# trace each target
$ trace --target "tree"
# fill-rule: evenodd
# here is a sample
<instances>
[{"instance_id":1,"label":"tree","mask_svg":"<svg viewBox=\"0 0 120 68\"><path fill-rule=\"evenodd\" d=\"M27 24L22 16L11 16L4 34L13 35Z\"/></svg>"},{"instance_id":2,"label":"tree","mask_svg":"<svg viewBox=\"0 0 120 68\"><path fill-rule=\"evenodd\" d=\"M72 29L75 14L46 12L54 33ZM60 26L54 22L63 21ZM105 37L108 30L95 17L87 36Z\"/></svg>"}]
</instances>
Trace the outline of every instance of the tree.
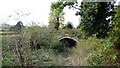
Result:
<instances>
[{"instance_id":1,"label":"tree","mask_svg":"<svg viewBox=\"0 0 120 68\"><path fill-rule=\"evenodd\" d=\"M22 22L23 21L18 21L20 22L17 22L16 26L15 24L16 30L21 30L24 26Z\"/></svg>"},{"instance_id":2,"label":"tree","mask_svg":"<svg viewBox=\"0 0 120 68\"><path fill-rule=\"evenodd\" d=\"M96 34L96 37L101 38L103 38L107 36L108 34L107 33L109 30L109 24L111 21L109 17L112 16L112 11L110 10L112 10L114 6L114 2L82 2L80 7L80 11L76 13L76 15L80 15L81 17L81 21L79 26L78 27L78 28L82 28L82 29L85 33L87 36L91 36L92 34Z\"/></svg>"},{"instance_id":3,"label":"tree","mask_svg":"<svg viewBox=\"0 0 120 68\"><path fill-rule=\"evenodd\" d=\"M62 24L64 21L64 15L65 13L63 11L64 7L69 6L69 8L73 7L73 5L78 1L74 0L73 2L68 2L64 0L60 0L56 2L53 2L51 5L51 10L50 8L51 11L49 15L49 24L50 26L54 26L54 28L58 30L61 22ZM53 25L53 23L54 23L54 24Z\"/></svg>"},{"instance_id":4,"label":"tree","mask_svg":"<svg viewBox=\"0 0 120 68\"><path fill-rule=\"evenodd\" d=\"M120 40L120 6L117 6L115 9L116 14L113 16L112 27L111 33L109 34L113 35L110 37L113 37L115 39L116 37L118 42L119 41L120 42L119 38Z\"/></svg>"},{"instance_id":5,"label":"tree","mask_svg":"<svg viewBox=\"0 0 120 68\"><path fill-rule=\"evenodd\" d=\"M54 23L54 28L58 30L60 25L61 24L59 23L64 21L64 16L63 18L64 13L63 10L64 8L61 1L57 1L59 2L53 2L51 5L51 10L50 8L51 11L49 15L49 24Z\"/></svg>"},{"instance_id":6,"label":"tree","mask_svg":"<svg viewBox=\"0 0 120 68\"><path fill-rule=\"evenodd\" d=\"M23 23L21 22L23 21L18 21L20 22L16 22L18 23L14 26L9 29L11 30L18 31L23 29L24 27Z\"/></svg>"},{"instance_id":7,"label":"tree","mask_svg":"<svg viewBox=\"0 0 120 68\"><path fill-rule=\"evenodd\" d=\"M73 26L71 22L69 22L62 28L66 29L65 28L69 29L73 29Z\"/></svg>"},{"instance_id":8,"label":"tree","mask_svg":"<svg viewBox=\"0 0 120 68\"><path fill-rule=\"evenodd\" d=\"M93 34L94 32L95 34L94 28L93 30L95 16L97 7L97 3L93 2L82 2L80 7L80 11L76 13L76 15L80 15L81 17L81 21L78 27L79 28L80 28L84 31L87 36L89 35L89 36Z\"/></svg>"}]
</instances>

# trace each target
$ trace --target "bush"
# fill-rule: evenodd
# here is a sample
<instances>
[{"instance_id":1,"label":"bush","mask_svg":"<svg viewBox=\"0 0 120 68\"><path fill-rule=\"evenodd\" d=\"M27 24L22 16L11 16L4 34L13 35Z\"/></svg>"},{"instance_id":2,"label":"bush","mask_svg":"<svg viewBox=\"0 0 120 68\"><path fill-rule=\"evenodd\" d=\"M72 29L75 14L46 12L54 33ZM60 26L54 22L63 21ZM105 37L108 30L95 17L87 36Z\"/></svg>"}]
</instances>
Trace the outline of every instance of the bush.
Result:
<instances>
[{"instance_id":1,"label":"bush","mask_svg":"<svg viewBox=\"0 0 120 68\"><path fill-rule=\"evenodd\" d=\"M92 65L92 66L105 66L108 65L108 66L111 66L112 65L113 66L113 65L117 65L115 63L116 60L117 60L116 54L117 55L114 51L113 49L113 46L114 46L113 43L110 41L110 39L104 39L102 40L101 44L98 45L98 44L96 44L97 47L94 47L94 49L96 49L92 55L91 59L90 59L90 65ZM94 44L93 46L95 46ZM98 47L100 47L98 48ZM97 48L97 49L96 49Z\"/></svg>"},{"instance_id":2,"label":"bush","mask_svg":"<svg viewBox=\"0 0 120 68\"><path fill-rule=\"evenodd\" d=\"M30 27L28 28L27 29L23 31L21 35L23 35L24 40L28 41L28 43L29 41L28 46L29 44L31 49L35 49L38 48L36 49L43 48L49 49L51 47L50 44L55 35L55 31L51 29L39 27Z\"/></svg>"},{"instance_id":3,"label":"bush","mask_svg":"<svg viewBox=\"0 0 120 68\"><path fill-rule=\"evenodd\" d=\"M69 52L71 52L69 48L65 47L65 45L59 41L58 40L54 40L53 42L52 40L51 47L52 45L51 49L53 49L53 50L56 54L65 53L67 55L71 53Z\"/></svg>"},{"instance_id":4,"label":"bush","mask_svg":"<svg viewBox=\"0 0 120 68\"><path fill-rule=\"evenodd\" d=\"M56 55L60 54L59 55L61 54L63 57L63 55L67 56L70 50L69 51L66 47L64 50L63 43L62 45L59 41L59 38L57 38L56 31L56 30L46 28L42 27L38 27L37 26L33 27L29 27L24 30L23 30L20 34L16 35L11 36L13 35L7 36L2 38L3 54L3 58L2 63L3 61L3 66L27 66L25 65L34 66L39 66L43 65L41 66L57 65L56 62L57 61L62 64L63 63L59 62L57 58L60 58ZM64 58L65 57L61 58L64 59Z\"/></svg>"},{"instance_id":5,"label":"bush","mask_svg":"<svg viewBox=\"0 0 120 68\"><path fill-rule=\"evenodd\" d=\"M62 28L65 29L73 29L73 26L71 22L69 22Z\"/></svg>"}]
</instances>

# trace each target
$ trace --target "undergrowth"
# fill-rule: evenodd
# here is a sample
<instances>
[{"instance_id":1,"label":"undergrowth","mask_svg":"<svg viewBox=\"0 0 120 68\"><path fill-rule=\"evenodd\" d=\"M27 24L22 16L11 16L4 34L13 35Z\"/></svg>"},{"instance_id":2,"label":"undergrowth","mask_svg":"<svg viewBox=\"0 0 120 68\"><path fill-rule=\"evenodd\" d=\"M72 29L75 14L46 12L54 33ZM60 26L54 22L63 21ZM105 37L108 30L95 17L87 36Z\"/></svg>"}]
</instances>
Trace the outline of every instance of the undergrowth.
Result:
<instances>
[{"instance_id":1,"label":"undergrowth","mask_svg":"<svg viewBox=\"0 0 120 68\"><path fill-rule=\"evenodd\" d=\"M101 39L97 39L94 35L86 38L82 33L82 31L80 34L79 30L63 30L56 31L56 30L43 27L29 27L19 33L18 35L2 36L2 58L3 56L2 60L3 66L41 66L58 66L63 65L61 66L72 65L81 65L98 66L111 66L115 65L119 66L120 65L117 63L115 62L119 60L117 56L117 54L114 50L114 45L113 40L112 42L110 38ZM63 35L66 34L69 36L74 37L78 36L77 37L79 38L78 43L76 48L65 48L63 44L59 42L59 35Z\"/></svg>"},{"instance_id":2,"label":"undergrowth","mask_svg":"<svg viewBox=\"0 0 120 68\"><path fill-rule=\"evenodd\" d=\"M89 60L91 66L113 66L118 64L114 62L118 61L117 60L117 55L116 57L117 53L114 51L113 47L114 49L114 44L112 43L110 39L106 38L108 39L102 39L100 43L101 44L97 44L93 45L94 47L94 49L93 54L90 55L92 55L90 59Z\"/></svg>"}]
</instances>

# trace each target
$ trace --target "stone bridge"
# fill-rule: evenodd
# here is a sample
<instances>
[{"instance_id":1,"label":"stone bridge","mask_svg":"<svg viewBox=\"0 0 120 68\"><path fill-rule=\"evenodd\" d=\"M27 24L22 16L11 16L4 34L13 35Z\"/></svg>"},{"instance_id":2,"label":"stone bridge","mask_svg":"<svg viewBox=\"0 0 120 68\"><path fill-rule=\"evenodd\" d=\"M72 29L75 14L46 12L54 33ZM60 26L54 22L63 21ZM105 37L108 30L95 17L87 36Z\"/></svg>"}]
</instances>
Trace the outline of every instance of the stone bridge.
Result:
<instances>
[{"instance_id":1,"label":"stone bridge","mask_svg":"<svg viewBox=\"0 0 120 68\"><path fill-rule=\"evenodd\" d=\"M75 47L76 47L77 43L77 39L70 37L63 37L59 38L59 41L63 43L62 44L66 45L64 46L66 47L70 47L68 48Z\"/></svg>"}]
</instances>

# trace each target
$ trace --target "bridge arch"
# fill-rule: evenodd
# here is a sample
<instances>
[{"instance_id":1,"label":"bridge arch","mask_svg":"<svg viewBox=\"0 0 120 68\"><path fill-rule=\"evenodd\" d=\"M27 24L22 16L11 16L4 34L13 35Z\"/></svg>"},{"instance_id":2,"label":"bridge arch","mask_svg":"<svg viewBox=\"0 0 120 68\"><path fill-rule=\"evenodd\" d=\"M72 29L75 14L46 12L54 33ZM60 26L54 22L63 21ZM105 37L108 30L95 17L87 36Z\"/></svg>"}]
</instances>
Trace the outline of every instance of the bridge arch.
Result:
<instances>
[{"instance_id":1,"label":"bridge arch","mask_svg":"<svg viewBox=\"0 0 120 68\"><path fill-rule=\"evenodd\" d=\"M77 40L73 38L69 37L63 37L58 40L66 47L73 48L71 47L76 47L77 43Z\"/></svg>"}]
</instances>

